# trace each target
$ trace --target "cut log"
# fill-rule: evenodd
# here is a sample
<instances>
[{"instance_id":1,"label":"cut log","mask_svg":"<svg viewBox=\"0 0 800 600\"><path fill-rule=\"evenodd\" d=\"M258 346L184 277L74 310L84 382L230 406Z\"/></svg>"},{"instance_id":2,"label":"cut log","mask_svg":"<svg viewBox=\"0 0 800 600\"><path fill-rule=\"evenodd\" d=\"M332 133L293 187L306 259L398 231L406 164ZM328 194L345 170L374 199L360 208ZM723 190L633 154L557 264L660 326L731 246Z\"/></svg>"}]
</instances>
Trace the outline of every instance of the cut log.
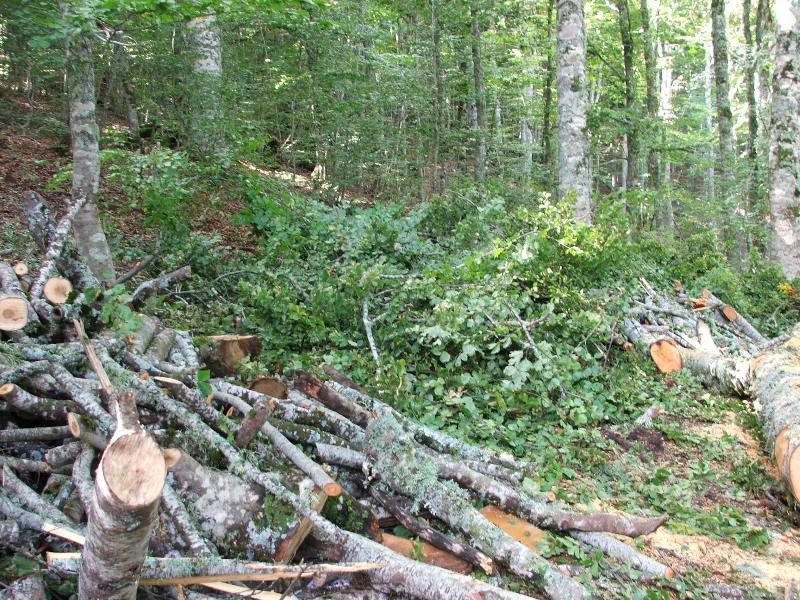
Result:
<instances>
[{"instance_id":1,"label":"cut log","mask_svg":"<svg viewBox=\"0 0 800 600\"><path fill-rule=\"evenodd\" d=\"M611 536L594 532L572 532L571 536L588 545L599 549L607 555L615 558L650 576L672 578L676 575L673 569L639 552L634 548Z\"/></svg>"},{"instance_id":2,"label":"cut log","mask_svg":"<svg viewBox=\"0 0 800 600\"><path fill-rule=\"evenodd\" d=\"M643 325L631 318L626 318L622 324L622 329L629 340L647 356L653 360L660 372L669 373L679 370L682 365L681 356L677 346L671 339L665 338L656 339Z\"/></svg>"},{"instance_id":3,"label":"cut log","mask_svg":"<svg viewBox=\"0 0 800 600\"><path fill-rule=\"evenodd\" d=\"M193 499L192 504L197 514L201 516L201 529L212 534L212 539L221 544L225 536L247 527L248 523L255 518L261 508L262 496L255 488L243 482L235 475L207 467L199 463L188 454L178 449L168 449L164 450L172 464L169 469L175 478L175 490L184 497Z\"/></svg>"},{"instance_id":4,"label":"cut log","mask_svg":"<svg viewBox=\"0 0 800 600\"><path fill-rule=\"evenodd\" d=\"M96 449L103 450L107 447L107 439L90 428L85 424L83 418L74 413L69 413L67 416L68 429L71 435Z\"/></svg>"},{"instance_id":5,"label":"cut log","mask_svg":"<svg viewBox=\"0 0 800 600\"><path fill-rule=\"evenodd\" d=\"M284 539L279 546L275 558L275 562L286 564L290 563L293 559L297 551L308 536L312 530L313 524L307 517L303 517L300 521L289 533ZM323 491L316 488L311 480L305 480L301 483L301 487L305 486L307 490L305 494L301 491L301 499L305 498L313 510L318 513L321 513L329 496Z\"/></svg>"},{"instance_id":6,"label":"cut log","mask_svg":"<svg viewBox=\"0 0 800 600\"><path fill-rule=\"evenodd\" d=\"M26 263L20 261L14 264L13 269L15 273L18 277L23 277L29 273L29 269Z\"/></svg>"},{"instance_id":7,"label":"cut log","mask_svg":"<svg viewBox=\"0 0 800 600\"><path fill-rule=\"evenodd\" d=\"M722 314L730 321L735 321L738 319L738 315L737 311L733 307L729 305L724 305L721 309Z\"/></svg>"},{"instance_id":8,"label":"cut log","mask_svg":"<svg viewBox=\"0 0 800 600\"><path fill-rule=\"evenodd\" d=\"M269 438L275 449L279 451L310 478L311 478L318 487L329 496L334 497L342 494L342 488L332 477L294 445L279 431L270 422L263 422L261 432ZM238 396L230 396L230 401L237 410L246 415L250 414L253 408ZM155 378L161 380L162 378Z\"/></svg>"},{"instance_id":9,"label":"cut log","mask_svg":"<svg viewBox=\"0 0 800 600\"><path fill-rule=\"evenodd\" d=\"M87 529L87 538L79 578L79 600L94 600L101 598L112 600L130 600L136 597L137 581L135 575L143 565L151 532L155 524L159 503L166 478L166 467L162 452L152 437L139 426L133 395L129 391L116 394L117 428L103 455L97 470Z\"/></svg>"},{"instance_id":10,"label":"cut log","mask_svg":"<svg viewBox=\"0 0 800 600\"><path fill-rule=\"evenodd\" d=\"M18 580L6 587L3 593L4 600L46 600L47 596L45 589L44 583L40 574L33 574Z\"/></svg>"},{"instance_id":11,"label":"cut log","mask_svg":"<svg viewBox=\"0 0 800 600\"><path fill-rule=\"evenodd\" d=\"M0 297L0 330L5 331L17 331L22 329L28 324L29 306L27 301L22 297L3 294Z\"/></svg>"},{"instance_id":12,"label":"cut log","mask_svg":"<svg viewBox=\"0 0 800 600\"><path fill-rule=\"evenodd\" d=\"M164 274L154 279L143 282L132 292L131 306L138 309L147 299L161 291L186 278L191 275L191 267L187 265L169 273Z\"/></svg>"},{"instance_id":13,"label":"cut log","mask_svg":"<svg viewBox=\"0 0 800 600\"><path fill-rule=\"evenodd\" d=\"M365 389L354 382L349 378L328 364L323 364L321 367L324 372L333 380L342 386L350 388L362 394L368 394Z\"/></svg>"},{"instance_id":14,"label":"cut log","mask_svg":"<svg viewBox=\"0 0 800 600\"><path fill-rule=\"evenodd\" d=\"M236 436L235 443L238 448L245 448L250 442L260 431L269 416L270 411L265 398L261 398L253 406L251 410L242 421Z\"/></svg>"},{"instance_id":15,"label":"cut log","mask_svg":"<svg viewBox=\"0 0 800 600\"><path fill-rule=\"evenodd\" d=\"M145 354L145 358L153 364L157 364L167 359L172 348L176 338L176 333L174 329L166 328L160 332L154 337Z\"/></svg>"},{"instance_id":16,"label":"cut log","mask_svg":"<svg viewBox=\"0 0 800 600\"><path fill-rule=\"evenodd\" d=\"M401 505L387 493L381 491L374 485L370 487L370 495L396 517L401 524L413 534L420 537L431 545L445 551L462 562L466 562L480 569L487 575L492 575L494 571L494 565L491 558L469 546L458 541L436 530L426 523L415 517L411 511ZM440 562L427 561L442 567L459 572L462 572ZM388 534L383 534L384 540ZM389 547L393 547L385 543Z\"/></svg>"},{"instance_id":17,"label":"cut log","mask_svg":"<svg viewBox=\"0 0 800 600\"><path fill-rule=\"evenodd\" d=\"M539 584L547 596L554 599L567 598L574 599L588 597L588 592L580 583L564 575L542 558L534 553L492 524L474 508L468 496L460 490L438 480L436 465L430 457L415 449L409 436L391 415L385 414L370 422L367 432L366 453L375 460L375 470L381 474L381 481L400 493L414 498L428 509L432 515L443 521L451 527L468 535L472 544L478 549L504 565L514 574Z\"/></svg>"},{"instance_id":18,"label":"cut log","mask_svg":"<svg viewBox=\"0 0 800 600\"><path fill-rule=\"evenodd\" d=\"M659 371L664 374L675 372L680 370L682 366L682 361L681 354L676 344L671 339L661 339L653 342L649 347L649 353Z\"/></svg>"},{"instance_id":19,"label":"cut log","mask_svg":"<svg viewBox=\"0 0 800 600\"><path fill-rule=\"evenodd\" d=\"M61 254L71 226L74 219L77 214L86 202L86 197L79 197L73 201L67 212L61 219L56 226L49 239L49 243L41 263L40 269L32 283L29 291L31 299L36 299L41 297L45 283L49 278L51 273L55 267L56 261Z\"/></svg>"},{"instance_id":20,"label":"cut log","mask_svg":"<svg viewBox=\"0 0 800 600\"><path fill-rule=\"evenodd\" d=\"M0 430L0 443L58 440L60 440L70 436L70 429L65 426L56 426L54 427L43 427Z\"/></svg>"},{"instance_id":21,"label":"cut log","mask_svg":"<svg viewBox=\"0 0 800 600\"><path fill-rule=\"evenodd\" d=\"M351 421L361 427L366 427L371 417L367 411L336 391L326 386L312 375L307 372L302 372L295 378L295 385L302 391L331 409L346 417Z\"/></svg>"},{"instance_id":22,"label":"cut log","mask_svg":"<svg viewBox=\"0 0 800 600\"><path fill-rule=\"evenodd\" d=\"M800 326L797 326L787 341L750 359L704 352L697 350L681 349L684 366L699 378L703 384L726 393L748 397L758 402L761 407L764 434L768 447L773 453L779 473L793 497L800 502L800 375L797 368L800 363Z\"/></svg>"},{"instance_id":23,"label":"cut log","mask_svg":"<svg viewBox=\"0 0 800 600\"><path fill-rule=\"evenodd\" d=\"M468 562L459 558L453 554L424 541L415 541L391 534L383 533L382 545L406 557L462 574L468 574L472 572L472 565Z\"/></svg>"},{"instance_id":24,"label":"cut log","mask_svg":"<svg viewBox=\"0 0 800 600\"><path fill-rule=\"evenodd\" d=\"M64 422L71 407L75 405L71 402L41 398L30 393L13 383L0 384L0 398L6 402L9 408L50 421Z\"/></svg>"},{"instance_id":25,"label":"cut log","mask_svg":"<svg viewBox=\"0 0 800 600\"><path fill-rule=\"evenodd\" d=\"M43 292L44 297L51 303L55 305L62 305L66 302L73 288L69 280L61 277L50 277L44 285Z\"/></svg>"},{"instance_id":26,"label":"cut log","mask_svg":"<svg viewBox=\"0 0 800 600\"><path fill-rule=\"evenodd\" d=\"M14 522L23 528L37 531L81 545L85 544L85 537L81 532L57 522L47 521L38 514L41 511L33 512L29 512L21 508L3 493L0 493L0 515Z\"/></svg>"},{"instance_id":27,"label":"cut log","mask_svg":"<svg viewBox=\"0 0 800 600\"><path fill-rule=\"evenodd\" d=\"M211 343L210 347L201 348L201 355L214 376L220 376L235 375L238 371L238 364L246 358L255 358L260 354L262 346L259 338L251 335L242 336L238 335L219 335L208 337Z\"/></svg>"},{"instance_id":28,"label":"cut log","mask_svg":"<svg viewBox=\"0 0 800 600\"><path fill-rule=\"evenodd\" d=\"M514 515L504 512L495 506L489 505L481 509L481 512L487 519L516 540L524 545L534 552L541 553L539 546L545 536L545 532L542 530Z\"/></svg>"},{"instance_id":29,"label":"cut log","mask_svg":"<svg viewBox=\"0 0 800 600\"><path fill-rule=\"evenodd\" d=\"M248 388L254 391L274 398L283 399L288 399L288 388L281 380L274 377L258 376Z\"/></svg>"},{"instance_id":30,"label":"cut log","mask_svg":"<svg viewBox=\"0 0 800 600\"><path fill-rule=\"evenodd\" d=\"M309 579L328 574L334 575L365 572L384 565L373 563L333 564L283 565L222 558L172 558L148 557L142 566L140 584L157 586L172 585L192 585L217 581L259 581L264 582L291 579ZM80 552L46 552L47 565L65 574L73 575L79 572L82 559Z\"/></svg>"}]
</instances>

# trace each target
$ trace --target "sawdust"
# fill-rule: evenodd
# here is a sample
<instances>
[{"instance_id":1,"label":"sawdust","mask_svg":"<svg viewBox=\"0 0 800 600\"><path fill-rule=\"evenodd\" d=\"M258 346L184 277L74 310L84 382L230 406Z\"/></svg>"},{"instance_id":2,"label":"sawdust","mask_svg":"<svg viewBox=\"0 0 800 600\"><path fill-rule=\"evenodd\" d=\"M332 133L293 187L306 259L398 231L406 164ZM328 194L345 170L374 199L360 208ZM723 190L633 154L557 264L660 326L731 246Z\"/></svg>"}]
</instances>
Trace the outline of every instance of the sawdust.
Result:
<instances>
[{"instance_id":1,"label":"sawdust","mask_svg":"<svg viewBox=\"0 0 800 600\"><path fill-rule=\"evenodd\" d=\"M726 434L738 440L741 447L750 461L761 462L768 471L777 477L777 472L773 463L769 458L758 440L748 431L735 423L736 414L728 411L725 415L725 421L720 423L705 423L689 425L689 431L694 434L703 436L715 440L721 440Z\"/></svg>"},{"instance_id":2,"label":"sawdust","mask_svg":"<svg viewBox=\"0 0 800 600\"><path fill-rule=\"evenodd\" d=\"M688 568L705 569L711 575L730 581L735 579L743 584L752 584L773 592L785 589L791 584L800 582L800 530L789 529L782 533L771 531L772 540L769 546L759 551L744 550L730 543L704 536L675 534L663 527L652 534L643 537L647 547L646 553L670 565L680 573Z\"/></svg>"}]
</instances>

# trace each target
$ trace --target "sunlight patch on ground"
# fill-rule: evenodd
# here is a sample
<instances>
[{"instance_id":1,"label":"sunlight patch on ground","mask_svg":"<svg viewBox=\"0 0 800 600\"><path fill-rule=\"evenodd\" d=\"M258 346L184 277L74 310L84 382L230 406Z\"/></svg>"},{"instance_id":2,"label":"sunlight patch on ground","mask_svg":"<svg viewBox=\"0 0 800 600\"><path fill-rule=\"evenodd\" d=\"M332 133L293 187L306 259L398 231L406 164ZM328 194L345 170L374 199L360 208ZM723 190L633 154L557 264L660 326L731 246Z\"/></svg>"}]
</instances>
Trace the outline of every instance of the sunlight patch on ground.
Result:
<instances>
[{"instance_id":1,"label":"sunlight patch on ground","mask_svg":"<svg viewBox=\"0 0 800 600\"><path fill-rule=\"evenodd\" d=\"M663 527L654 533L643 538L649 547L649 554L669 564L679 572L691 567L705 569L712 575L727 580L735 578L744 582L750 582L773 592L787 587L793 582L800 582L800 530L790 528L782 533L771 530L772 542L764 551L748 551L726 542L704 536L675 534Z\"/></svg>"}]
</instances>

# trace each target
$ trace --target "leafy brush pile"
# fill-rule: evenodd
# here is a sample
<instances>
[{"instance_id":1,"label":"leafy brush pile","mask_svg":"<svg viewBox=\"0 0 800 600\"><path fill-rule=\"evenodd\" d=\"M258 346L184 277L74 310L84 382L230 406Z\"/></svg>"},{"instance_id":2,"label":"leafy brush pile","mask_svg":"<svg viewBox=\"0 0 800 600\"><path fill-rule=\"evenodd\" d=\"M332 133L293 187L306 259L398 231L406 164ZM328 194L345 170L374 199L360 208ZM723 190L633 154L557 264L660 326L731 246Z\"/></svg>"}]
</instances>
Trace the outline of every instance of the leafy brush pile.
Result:
<instances>
[{"instance_id":1,"label":"leafy brush pile","mask_svg":"<svg viewBox=\"0 0 800 600\"><path fill-rule=\"evenodd\" d=\"M367 384L414 418L480 441L526 454L543 443L543 432L568 432L593 443L587 426L629 419L654 402L669 401L670 388L656 383L642 389L640 372L650 367L610 346L641 275L664 287L679 277L690 287L708 287L752 317L765 332L777 334L798 321L798 309L787 286L775 272L754 261L752 271L741 276L729 270L713 236L701 232L684 240L628 239L625 220L609 209L594 229L574 224L568 207L556 204L547 194L526 194L500 186L479 193L467 181L431 202L410 207L400 204L333 206L319 198L298 194L287 182L232 168L226 176L216 171L206 182L237 196L246 207L231 219L256 234L259 249L246 255L226 256L214 239L185 235L180 227L166 240L165 261L191 264L202 279L182 297L190 302L158 301L197 330L213 333L237 328L263 337L265 350L253 370L274 372L327 362ZM204 179L193 165L190 177L170 172L170 178L182 180L180 198L202 192ZM164 204L176 212L167 223L186 223L181 201ZM365 303L379 361L369 347L364 318Z\"/></svg>"}]
</instances>

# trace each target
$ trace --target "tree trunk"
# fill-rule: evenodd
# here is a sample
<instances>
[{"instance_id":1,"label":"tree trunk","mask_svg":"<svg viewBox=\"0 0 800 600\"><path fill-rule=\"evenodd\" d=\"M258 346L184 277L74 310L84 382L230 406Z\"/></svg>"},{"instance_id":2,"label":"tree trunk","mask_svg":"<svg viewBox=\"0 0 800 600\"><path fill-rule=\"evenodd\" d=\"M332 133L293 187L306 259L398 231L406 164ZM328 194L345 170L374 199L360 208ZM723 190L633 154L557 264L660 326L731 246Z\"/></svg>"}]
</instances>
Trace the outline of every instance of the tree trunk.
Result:
<instances>
[{"instance_id":1,"label":"tree trunk","mask_svg":"<svg viewBox=\"0 0 800 600\"><path fill-rule=\"evenodd\" d=\"M651 36L648 0L640 0L640 8L642 24L642 41L645 64L646 106L646 113L652 129L658 116L657 75L655 53L655 43ZM659 153L648 146L645 150L647 156L648 174L648 188L655 189L659 187L661 175L659 165ZM662 218L662 223L667 219Z\"/></svg>"},{"instance_id":2,"label":"tree trunk","mask_svg":"<svg viewBox=\"0 0 800 600\"><path fill-rule=\"evenodd\" d=\"M161 450L150 434L144 431L138 422L133 396L129 391L116 395L117 428L107 447L97 469L79 580L79 600L96 600L100 598L111 600L132 600L136 598L137 574L144 561L151 532L156 522L159 502L166 478L166 465Z\"/></svg>"},{"instance_id":3,"label":"tree trunk","mask_svg":"<svg viewBox=\"0 0 800 600\"><path fill-rule=\"evenodd\" d=\"M771 78L770 61L766 59L768 52L768 46L765 36L765 30L772 25L772 17L769 0L758 0L756 14L755 36L756 52L756 74L758 82L756 86L758 91L758 109L762 142L766 141L769 129L769 118L770 82Z\"/></svg>"},{"instance_id":4,"label":"tree trunk","mask_svg":"<svg viewBox=\"0 0 800 600\"><path fill-rule=\"evenodd\" d=\"M130 67L126 50L123 46L115 45L114 52L116 59L116 63L119 69L120 85L120 92L125 109L131 138L137 145L140 141L140 127L135 95L131 81Z\"/></svg>"},{"instance_id":5,"label":"tree trunk","mask_svg":"<svg viewBox=\"0 0 800 600\"><path fill-rule=\"evenodd\" d=\"M553 173L554 163L552 149L552 90L555 77L555 63L553 55L554 46L553 33L553 14L556 0L548 0L547 9L547 37L545 66L545 79L543 89L543 116L542 139L542 164L545 169L547 185L545 189L552 190L553 186Z\"/></svg>"},{"instance_id":6,"label":"tree trunk","mask_svg":"<svg viewBox=\"0 0 800 600\"><path fill-rule=\"evenodd\" d=\"M713 84L713 54L711 41L709 38L704 45L705 65L705 78L704 93L706 113L705 126L710 138L713 131L713 118L714 108L712 96ZM704 176L704 184L705 194L708 205L712 208L713 222L717 222L719 218L716 208L716 185L714 168L716 151L711 144L708 149L707 167Z\"/></svg>"},{"instance_id":7,"label":"tree trunk","mask_svg":"<svg viewBox=\"0 0 800 600\"><path fill-rule=\"evenodd\" d=\"M726 226L727 237L731 246L729 256L740 268L747 262L747 241L744 226L744 217L747 213L737 200L739 195L736 189L734 176L736 158L733 134L733 118L730 99L729 67L725 12L725 0L711 0L712 44L714 60L714 70L719 148L717 159L717 171L722 201L722 221Z\"/></svg>"},{"instance_id":8,"label":"tree trunk","mask_svg":"<svg viewBox=\"0 0 800 600\"><path fill-rule=\"evenodd\" d=\"M195 56L193 67L194 84L193 89L193 123L190 140L200 151L206 154L221 156L226 152L223 130L223 122L224 116L222 90L222 40L220 31L214 16L193 18L188 25Z\"/></svg>"},{"instance_id":9,"label":"tree trunk","mask_svg":"<svg viewBox=\"0 0 800 600\"><path fill-rule=\"evenodd\" d=\"M86 202L76 217L73 224L78 252L96 278L109 285L115 277L111 253L103 230L95 200L99 185L100 171L99 148L99 133L95 115L96 109L94 70L92 59L92 32L80 32L67 36L65 43L65 56L69 97L70 130L72 142L73 168L72 198L86 198ZM64 19L68 24L72 18L72 6L66 2L61 5Z\"/></svg>"},{"instance_id":10,"label":"tree trunk","mask_svg":"<svg viewBox=\"0 0 800 600\"><path fill-rule=\"evenodd\" d=\"M617 0L618 19L621 41L623 49L623 58L625 74L625 104L626 112L624 120L626 124L626 177L627 187L634 189L638 187L638 128L635 105L635 76L633 60L633 39L631 33L630 13L627 0Z\"/></svg>"},{"instance_id":11,"label":"tree trunk","mask_svg":"<svg viewBox=\"0 0 800 600\"><path fill-rule=\"evenodd\" d=\"M704 384L720 389L724 393L728 393L751 397L761 405L764 436L768 446L772 451L780 475L795 499L800 500L800 397L797 392L799 382L795 367L800 347L800 328L796 328L791 338L782 345L748 360L734 357L727 357L718 353L695 350L681 349L684 365L698 376Z\"/></svg>"},{"instance_id":12,"label":"tree trunk","mask_svg":"<svg viewBox=\"0 0 800 600\"><path fill-rule=\"evenodd\" d=\"M471 28L471 43L474 90L475 94L476 126L476 159L475 178L478 183L482 183L485 179L486 171L486 101L484 77L484 72L482 62L481 29L477 12L474 8L470 6Z\"/></svg>"},{"instance_id":13,"label":"tree trunk","mask_svg":"<svg viewBox=\"0 0 800 600\"><path fill-rule=\"evenodd\" d=\"M432 67L436 93L434 102L435 118L435 123L432 160L432 193L437 193L441 190L439 170L439 154L443 125L444 91L441 67L440 31L437 10L437 0L430 0L432 44Z\"/></svg>"},{"instance_id":14,"label":"tree trunk","mask_svg":"<svg viewBox=\"0 0 800 600\"><path fill-rule=\"evenodd\" d=\"M745 82L748 112L748 129L747 148L748 172L747 192L748 204L751 208L756 198L758 179L758 160L757 153L758 131L758 109L756 101L755 80L756 61L754 51L751 27L751 0L743 0L743 31L745 46L745 58L746 62L745 75Z\"/></svg>"},{"instance_id":15,"label":"tree trunk","mask_svg":"<svg viewBox=\"0 0 800 600\"><path fill-rule=\"evenodd\" d=\"M782 269L785 276L790 279L800 275L800 223L797 215L800 202L800 2L796 0L777 0L776 7L777 20L772 93L771 131L769 169L769 193L771 220L771 236L770 259Z\"/></svg>"},{"instance_id":16,"label":"tree trunk","mask_svg":"<svg viewBox=\"0 0 800 600\"><path fill-rule=\"evenodd\" d=\"M663 65L661 71L661 80L659 100L660 131L662 145L666 147L668 131L666 124L673 116L672 102L673 84L673 56L667 53L664 42L662 40L659 44L659 59ZM659 170L662 174L663 179L659 183L659 187L663 188L659 194L660 207L659 212L659 223L662 230L674 230L674 210L671 192L671 162L668 156L663 155L663 162Z\"/></svg>"},{"instance_id":17,"label":"tree trunk","mask_svg":"<svg viewBox=\"0 0 800 600\"><path fill-rule=\"evenodd\" d=\"M588 157L587 118L588 100L586 82L586 45L583 0L557 0L557 91L559 168L558 195L560 200L570 200L575 204L574 217L577 222L591 223L592 218L590 170Z\"/></svg>"}]
</instances>

